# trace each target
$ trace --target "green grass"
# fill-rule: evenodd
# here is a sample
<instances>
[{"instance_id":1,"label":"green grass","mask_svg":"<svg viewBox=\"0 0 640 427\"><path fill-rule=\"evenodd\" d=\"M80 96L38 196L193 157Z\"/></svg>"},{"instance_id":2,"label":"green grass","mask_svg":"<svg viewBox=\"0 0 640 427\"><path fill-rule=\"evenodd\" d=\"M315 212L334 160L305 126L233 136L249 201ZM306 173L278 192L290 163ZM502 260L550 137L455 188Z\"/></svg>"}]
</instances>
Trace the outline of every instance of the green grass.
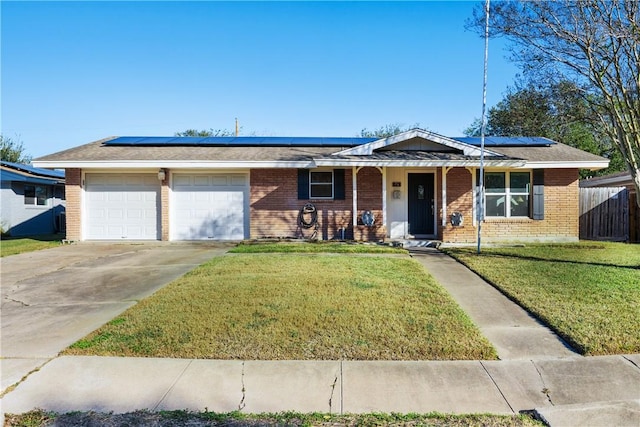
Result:
<instances>
[{"instance_id":1,"label":"green grass","mask_svg":"<svg viewBox=\"0 0 640 427\"><path fill-rule=\"evenodd\" d=\"M552 328L578 351L587 355L623 354L640 352L640 252L640 245L602 242L582 242L578 244L537 245L505 248L484 248L479 256L474 250L465 248L449 248L445 251L467 265Z\"/></svg>"},{"instance_id":2,"label":"green grass","mask_svg":"<svg viewBox=\"0 0 640 427\"><path fill-rule=\"evenodd\" d=\"M378 253L400 253L404 254L408 253L405 249L383 245L368 243L338 242L328 242L321 241L317 242L245 242L238 245L229 252L234 253L343 253L354 254L361 253L365 254Z\"/></svg>"},{"instance_id":3,"label":"green grass","mask_svg":"<svg viewBox=\"0 0 640 427\"><path fill-rule=\"evenodd\" d=\"M88 412L78 412L63 414L36 410L20 415L6 414L5 427L43 427L53 425L54 421L58 425L112 425L217 426L231 425L236 426L325 426L329 427L354 426L425 426L448 427L478 426L493 427L513 427L544 426L544 424L524 415L503 416L486 414L459 415L432 413L426 414L399 414L395 413L349 414L340 415L334 414L285 412L279 413L247 414L236 412L227 413L180 411L163 411L159 412L141 411L119 414Z\"/></svg>"},{"instance_id":4,"label":"green grass","mask_svg":"<svg viewBox=\"0 0 640 427\"><path fill-rule=\"evenodd\" d=\"M0 244L0 255L1 257L39 250L59 246L65 236L57 233L52 235L46 235L18 238L2 237Z\"/></svg>"},{"instance_id":5,"label":"green grass","mask_svg":"<svg viewBox=\"0 0 640 427\"><path fill-rule=\"evenodd\" d=\"M496 359L495 350L442 287L416 262L408 257L374 255L368 256L350 256L334 254L235 254L214 258L141 302L108 324L73 345L66 354L258 360L413 360Z\"/></svg>"}]
</instances>

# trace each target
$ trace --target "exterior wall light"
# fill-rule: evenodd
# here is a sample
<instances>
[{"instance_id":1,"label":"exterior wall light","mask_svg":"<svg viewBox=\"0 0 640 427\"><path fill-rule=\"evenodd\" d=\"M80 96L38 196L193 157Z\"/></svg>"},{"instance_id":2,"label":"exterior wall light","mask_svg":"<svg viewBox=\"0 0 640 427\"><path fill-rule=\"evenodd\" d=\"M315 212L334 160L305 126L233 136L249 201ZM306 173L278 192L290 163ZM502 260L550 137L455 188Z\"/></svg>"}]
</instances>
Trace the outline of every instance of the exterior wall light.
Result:
<instances>
[{"instance_id":1,"label":"exterior wall light","mask_svg":"<svg viewBox=\"0 0 640 427\"><path fill-rule=\"evenodd\" d=\"M158 180L163 181L165 180L166 176L166 170L162 168L158 170Z\"/></svg>"}]
</instances>

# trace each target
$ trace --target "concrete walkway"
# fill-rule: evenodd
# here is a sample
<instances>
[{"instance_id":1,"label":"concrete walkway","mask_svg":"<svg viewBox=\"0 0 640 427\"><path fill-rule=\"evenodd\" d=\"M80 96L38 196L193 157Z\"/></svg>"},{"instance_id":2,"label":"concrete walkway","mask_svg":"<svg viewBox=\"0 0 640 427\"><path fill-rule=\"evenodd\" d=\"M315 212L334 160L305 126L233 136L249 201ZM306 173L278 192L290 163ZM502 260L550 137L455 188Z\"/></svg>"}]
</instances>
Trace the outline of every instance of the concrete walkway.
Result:
<instances>
[{"instance_id":1,"label":"concrete walkway","mask_svg":"<svg viewBox=\"0 0 640 427\"><path fill-rule=\"evenodd\" d=\"M548 328L477 275L449 256L433 248L419 248L411 251L412 256L423 265L426 269L452 296L494 346L501 360L578 356L564 341Z\"/></svg>"},{"instance_id":2,"label":"concrete walkway","mask_svg":"<svg viewBox=\"0 0 640 427\"><path fill-rule=\"evenodd\" d=\"M411 253L448 290L497 349L501 361L415 361L411 362L347 361L233 361L65 356L54 358L29 376L1 400L1 413L19 413L39 408L61 412L89 410L120 413L141 409L159 410L184 409L226 412L237 410L256 413L285 411L347 413L384 412L406 412L481 413L509 414L535 410L550 426L640 426L640 355L585 357L577 355L554 334L480 278L452 259L434 250Z\"/></svg>"}]
</instances>

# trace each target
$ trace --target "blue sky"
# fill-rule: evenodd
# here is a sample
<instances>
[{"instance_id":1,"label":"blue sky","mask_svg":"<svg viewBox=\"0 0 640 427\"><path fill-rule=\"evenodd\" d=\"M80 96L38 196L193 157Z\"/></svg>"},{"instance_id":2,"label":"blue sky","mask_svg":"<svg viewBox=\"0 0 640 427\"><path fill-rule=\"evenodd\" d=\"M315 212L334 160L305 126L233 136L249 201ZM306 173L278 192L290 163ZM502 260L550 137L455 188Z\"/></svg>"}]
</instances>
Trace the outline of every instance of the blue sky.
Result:
<instances>
[{"instance_id":1,"label":"blue sky","mask_svg":"<svg viewBox=\"0 0 640 427\"><path fill-rule=\"evenodd\" d=\"M414 124L448 136L458 136L481 113L484 41L463 28L475 2L99 2L1 2L2 134L23 142L28 153L37 157L113 135L171 135L184 129L233 129L236 116L245 135L288 136L357 136L362 128L374 129L390 123ZM491 40L489 56L488 105L498 102L519 70L506 60L501 40Z\"/></svg>"}]
</instances>

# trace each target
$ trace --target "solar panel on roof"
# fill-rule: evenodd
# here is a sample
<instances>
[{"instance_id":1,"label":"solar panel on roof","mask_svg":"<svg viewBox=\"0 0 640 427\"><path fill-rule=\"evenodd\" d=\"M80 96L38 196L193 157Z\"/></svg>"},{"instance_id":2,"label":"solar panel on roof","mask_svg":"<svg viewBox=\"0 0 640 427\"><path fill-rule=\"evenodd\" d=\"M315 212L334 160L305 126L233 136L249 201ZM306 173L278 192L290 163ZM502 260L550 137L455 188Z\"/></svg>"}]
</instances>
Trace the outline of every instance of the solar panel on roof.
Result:
<instances>
[{"instance_id":1,"label":"solar panel on roof","mask_svg":"<svg viewBox=\"0 0 640 427\"><path fill-rule=\"evenodd\" d=\"M539 147L557 144L555 141L541 137L485 137L485 147ZM477 146L481 145L481 137L455 137L454 140L471 145Z\"/></svg>"},{"instance_id":2,"label":"solar panel on roof","mask_svg":"<svg viewBox=\"0 0 640 427\"><path fill-rule=\"evenodd\" d=\"M268 146L280 147L285 146L326 147L336 147L357 146L377 140L377 138L339 137L120 137L104 142L105 146L227 146L231 147Z\"/></svg>"}]
</instances>

